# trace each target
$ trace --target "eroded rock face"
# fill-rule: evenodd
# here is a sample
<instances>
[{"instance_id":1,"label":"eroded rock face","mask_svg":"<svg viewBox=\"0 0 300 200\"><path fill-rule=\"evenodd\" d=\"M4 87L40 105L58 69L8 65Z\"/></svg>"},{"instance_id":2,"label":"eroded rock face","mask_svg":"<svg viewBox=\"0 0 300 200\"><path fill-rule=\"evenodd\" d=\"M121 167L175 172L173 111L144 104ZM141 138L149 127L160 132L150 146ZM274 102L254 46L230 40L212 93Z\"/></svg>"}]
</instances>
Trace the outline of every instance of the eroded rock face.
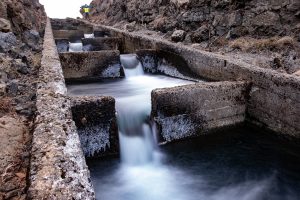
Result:
<instances>
[{"instance_id":1,"label":"eroded rock face","mask_svg":"<svg viewBox=\"0 0 300 200\"><path fill-rule=\"evenodd\" d=\"M299 21L299 15L300 3L296 0L283 0L279 1L271 0L252 0L248 1L226 0L219 0L215 1L205 0L151 0L147 1L133 0L124 1L122 0L95 0L90 4L93 6L91 19L95 21L105 23L108 25L113 25L121 21L134 22L141 24L146 24L147 28L165 32L177 29L181 29L188 32L195 31L203 25L209 25L210 37L227 35L230 30L234 35L241 36L248 34L258 36L267 36L296 34L299 30L296 26ZM208 39L208 36L203 39Z\"/></svg>"}]
</instances>

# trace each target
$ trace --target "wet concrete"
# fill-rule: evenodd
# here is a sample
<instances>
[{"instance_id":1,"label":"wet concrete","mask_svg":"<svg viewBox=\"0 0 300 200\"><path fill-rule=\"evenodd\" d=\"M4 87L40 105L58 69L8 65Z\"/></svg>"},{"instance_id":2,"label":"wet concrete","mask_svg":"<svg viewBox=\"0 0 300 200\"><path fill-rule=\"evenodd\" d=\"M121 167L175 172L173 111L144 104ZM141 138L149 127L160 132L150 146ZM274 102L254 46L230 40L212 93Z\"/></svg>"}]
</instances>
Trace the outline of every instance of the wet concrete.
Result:
<instances>
[{"instance_id":1,"label":"wet concrete","mask_svg":"<svg viewBox=\"0 0 300 200\"><path fill-rule=\"evenodd\" d=\"M170 88L158 89L154 90L151 95L152 101L152 117L158 129L159 137L159 142L168 142L206 133L210 131L223 128L229 126L233 126L243 122L245 119L248 84L244 82L224 82L206 83L205 82L195 84Z\"/></svg>"},{"instance_id":2,"label":"wet concrete","mask_svg":"<svg viewBox=\"0 0 300 200\"><path fill-rule=\"evenodd\" d=\"M115 155L119 154L119 146L118 131L116 117L115 104L115 100L113 97L95 96L72 96L72 115L75 122L81 143L82 148L86 158L91 158Z\"/></svg>"},{"instance_id":3,"label":"wet concrete","mask_svg":"<svg viewBox=\"0 0 300 200\"><path fill-rule=\"evenodd\" d=\"M65 79L70 80L95 80L103 78L119 78L124 76L121 66L120 59L120 55L119 51L110 51L106 51L88 52L74 52L60 53L59 55Z\"/></svg>"}]
</instances>

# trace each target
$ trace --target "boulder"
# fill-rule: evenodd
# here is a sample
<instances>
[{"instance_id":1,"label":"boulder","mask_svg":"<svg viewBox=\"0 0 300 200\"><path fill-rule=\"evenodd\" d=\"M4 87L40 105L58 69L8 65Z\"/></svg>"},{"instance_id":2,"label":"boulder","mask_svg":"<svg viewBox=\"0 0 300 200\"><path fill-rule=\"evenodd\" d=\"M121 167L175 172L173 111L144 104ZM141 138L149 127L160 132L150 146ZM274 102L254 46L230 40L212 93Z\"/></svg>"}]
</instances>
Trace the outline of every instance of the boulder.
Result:
<instances>
[{"instance_id":1,"label":"boulder","mask_svg":"<svg viewBox=\"0 0 300 200\"><path fill-rule=\"evenodd\" d=\"M172 41L177 42L181 42L185 39L186 33L184 30L175 30L172 35L171 38Z\"/></svg>"},{"instance_id":2,"label":"boulder","mask_svg":"<svg viewBox=\"0 0 300 200\"><path fill-rule=\"evenodd\" d=\"M40 49L39 45L40 37L39 33L35 30L27 30L29 31L25 31L23 37L24 35L24 40L27 45L31 48L35 50Z\"/></svg>"},{"instance_id":3,"label":"boulder","mask_svg":"<svg viewBox=\"0 0 300 200\"><path fill-rule=\"evenodd\" d=\"M7 20L3 18L0 18L0 31L3 32L11 32L12 31L10 22Z\"/></svg>"},{"instance_id":4,"label":"boulder","mask_svg":"<svg viewBox=\"0 0 300 200\"><path fill-rule=\"evenodd\" d=\"M11 32L6 33L0 32L0 53L6 52L12 49L13 46L17 44L17 39L15 35Z\"/></svg>"},{"instance_id":5,"label":"boulder","mask_svg":"<svg viewBox=\"0 0 300 200\"><path fill-rule=\"evenodd\" d=\"M201 43L201 42L209 40L209 28L205 25L202 26L194 32L191 36L191 41L194 43Z\"/></svg>"}]
</instances>

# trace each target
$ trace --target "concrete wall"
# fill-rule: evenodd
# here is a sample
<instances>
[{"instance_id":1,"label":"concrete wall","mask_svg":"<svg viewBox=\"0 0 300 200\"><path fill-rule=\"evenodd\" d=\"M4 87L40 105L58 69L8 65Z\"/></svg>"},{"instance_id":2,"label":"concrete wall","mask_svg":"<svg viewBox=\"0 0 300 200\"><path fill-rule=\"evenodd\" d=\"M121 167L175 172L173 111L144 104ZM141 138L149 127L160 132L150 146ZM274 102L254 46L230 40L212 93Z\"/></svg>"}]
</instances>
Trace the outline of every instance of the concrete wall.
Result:
<instances>
[{"instance_id":1,"label":"concrete wall","mask_svg":"<svg viewBox=\"0 0 300 200\"><path fill-rule=\"evenodd\" d=\"M113 97L95 96L84 96L76 97L76 96L72 98L72 109L73 119L77 127L78 132L81 143L82 148L84 153L87 158L91 158L111 155L115 155L119 153L118 129L116 120L115 101Z\"/></svg>"},{"instance_id":2,"label":"concrete wall","mask_svg":"<svg viewBox=\"0 0 300 200\"><path fill-rule=\"evenodd\" d=\"M97 38L83 38L82 40L83 46L90 46L90 51L94 51L109 50L118 50L122 52L122 40L121 38L113 37L99 37Z\"/></svg>"},{"instance_id":3,"label":"concrete wall","mask_svg":"<svg viewBox=\"0 0 300 200\"><path fill-rule=\"evenodd\" d=\"M124 75L121 65L120 60L120 55L119 51L98 51L96 52L74 52L60 53L59 55L65 79L69 80L73 79L74 80L95 80L103 78L116 78L123 77Z\"/></svg>"},{"instance_id":4,"label":"concrete wall","mask_svg":"<svg viewBox=\"0 0 300 200\"><path fill-rule=\"evenodd\" d=\"M128 52L132 52L143 49L151 49L167 51L178 55L184 58L191 71L197 75L211 80L220 81L237 81L242 80L250 82L253 86L247 106L247 120L275 131L283 134L300 137L300 78L293 75L283 74L269 69L265 69L251 65L217 54L199 50L179 44L175 44L158 38L154 38L124 31L110 27L102 26L96 26L97 29L101 29L108 31L116 37L122 37L124 41L124 50Z\"/></svg>"},{"instance_id":5,"label":"concrete wall","mask_svg":"<svg viewBox=\"0 0 300 200\"><path fill-rule=\"evenodd\" d=\"M49 20L48 20L45 34L43 55L37 88L37 114L35 124L35 128L32 141L32 152L29 183L30 181L30 186L28 190L28 199L74 199L78 200L89 199L95 199L95 196L90 179L90 176L81 147L75 124L72 119L71 110L71 105L67 95L64 79L58 56L57 50L55 45Z\"/></svg>"},{"instance_id":6,"label":"concrete wall","mask_svg":"<svg viewBox=\"0 0 300 200\"><path fill-rule=\"evenodd\" d=\"M151 115L156 124L160 134L160 142L167 142L201 134L220 128L244 122L245 118L246 104L246 94L248 93L249 85L244 82L222 82L206 83L204 82L195 84L162 89L157 89L152 92L152 113Z\"/></svg>"},{"instance_id":7,"label":"concrete wall","mask_svg":"<svg viewBox=\"0 0 300 200\"><path fill-rule=\"evenodd\" d=\"M84 31L78 30L54 30L53 33L54 38L57 39L65 39L70 41L71 42L77 42L81 40L81 38L84 38Z\"/></svg>"}]
</instances>

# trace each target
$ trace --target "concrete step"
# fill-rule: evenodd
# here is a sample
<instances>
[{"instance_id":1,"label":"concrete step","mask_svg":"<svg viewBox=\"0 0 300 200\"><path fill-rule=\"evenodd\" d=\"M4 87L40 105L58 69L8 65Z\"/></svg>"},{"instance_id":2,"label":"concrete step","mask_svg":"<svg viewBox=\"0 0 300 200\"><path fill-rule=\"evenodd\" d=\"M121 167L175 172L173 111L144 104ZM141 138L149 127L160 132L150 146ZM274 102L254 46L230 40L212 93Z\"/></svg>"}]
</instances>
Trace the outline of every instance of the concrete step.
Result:
<instances>
[{"instance_id":1,"label":"concrete step","mask_svg":"<svg viewBox=\"0 0 300 200\"><path fill-rule=\"evenodd\" d=\"M109 50L104 51L84 52L74 52L60 53L59 55L64 75L65 79L68 81L76 80L80 81L99 80L105 78L117 78L124 77L124 73L120 61L120 52L116 50L115 51Z\"/></svg>"},{"instance_id":2,"label":"concrete step","mask_svg":"<svg viewBox=\"0 0 300 200\"><path fill-rule=\"evenodd\" d=\"M182 139L189 137L207 133L211 131L229 126L232 126L244 122L246 113L246 103L249 85L248 83L239 81L230 82L224 81L226 82L215 82L211 83L207 82L203 82L190 85L181 86L170 88L157 89L152 92L152 112L151 116L158 128L159 137L160 143L164 143Z\"/></svg>"}]
</instances>

